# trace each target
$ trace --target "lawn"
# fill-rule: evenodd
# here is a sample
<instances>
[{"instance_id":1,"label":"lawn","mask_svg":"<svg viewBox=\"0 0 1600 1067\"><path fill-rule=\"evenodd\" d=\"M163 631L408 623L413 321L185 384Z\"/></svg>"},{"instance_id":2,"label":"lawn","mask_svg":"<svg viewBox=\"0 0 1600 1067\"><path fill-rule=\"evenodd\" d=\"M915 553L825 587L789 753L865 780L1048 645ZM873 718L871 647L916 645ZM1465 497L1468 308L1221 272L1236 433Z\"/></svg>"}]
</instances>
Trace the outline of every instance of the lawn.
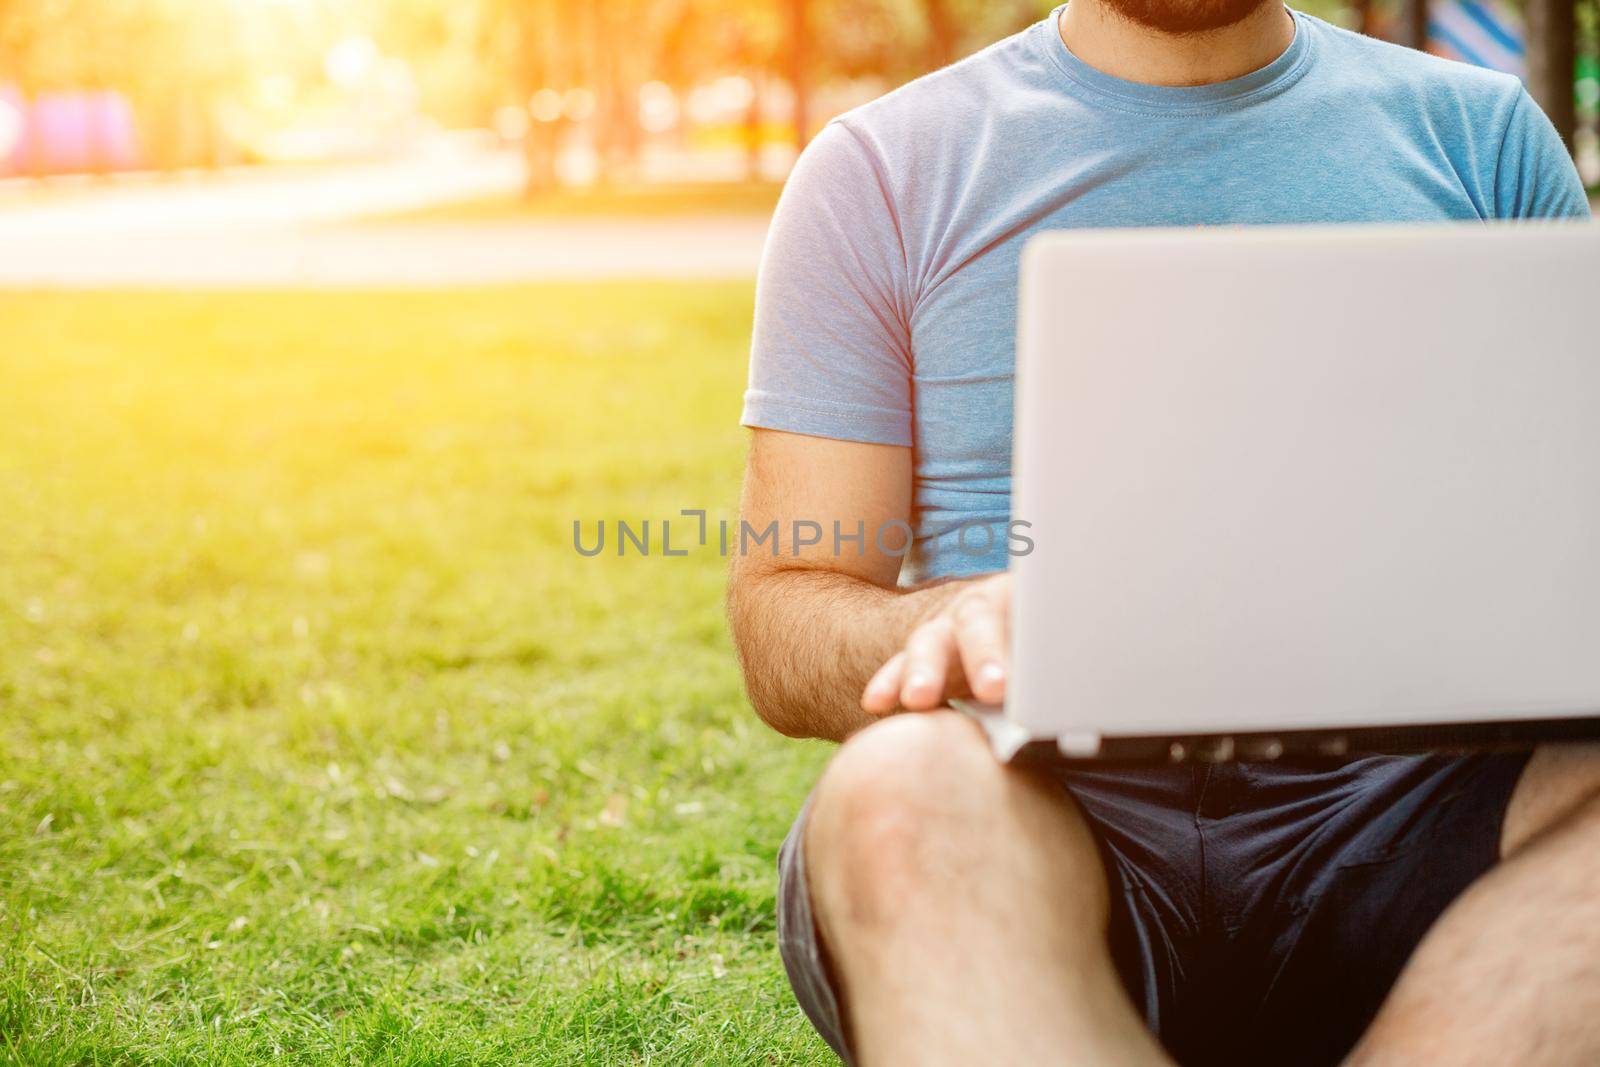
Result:
<instances>
[{"instance_id":1,"label":"lawn","mask_svg":"<svg viewBox=\"0 0 1600 1067\"><path fill-rule=\"evenodd\" d=\"M398 293L0 295L0 1063L822 1063L828 1058L788 995L774 947L774 849L827 751L770 735L745 705L721 616L724 561L706 549L682 558L583 558L572 549L572 520L657 519L694 506L731 514L744 440L736 425L752 294L748 285L614 285Z\"/></svg>"}]
</instances>

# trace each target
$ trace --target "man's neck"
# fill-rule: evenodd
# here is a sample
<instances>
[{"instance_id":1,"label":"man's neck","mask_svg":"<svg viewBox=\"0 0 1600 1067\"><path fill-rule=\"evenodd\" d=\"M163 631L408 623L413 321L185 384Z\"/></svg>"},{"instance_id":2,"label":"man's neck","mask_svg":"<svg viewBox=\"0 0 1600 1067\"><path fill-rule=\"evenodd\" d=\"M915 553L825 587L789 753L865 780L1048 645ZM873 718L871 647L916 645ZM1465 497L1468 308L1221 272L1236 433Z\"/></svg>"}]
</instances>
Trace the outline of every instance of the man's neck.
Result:
<instances>
[{"instance_id":1,"label":"man's neck","mask_svg":"<svg viewBox=\"0 0 1600 1067\"><path fill-rule=\"evenodd\" d=\"M1291 45L1295 31L1292 17L1278 2L1268 2L1234 25L1202 33L1178 35L1164 33L1123 18L1103 0L1071 0L1062 11L1057 28L1062 40L1073 55L1099 71L1129 81L1162 86L1198 86L1237 78L1269 64Z\"/></svg>"}]
</instances>

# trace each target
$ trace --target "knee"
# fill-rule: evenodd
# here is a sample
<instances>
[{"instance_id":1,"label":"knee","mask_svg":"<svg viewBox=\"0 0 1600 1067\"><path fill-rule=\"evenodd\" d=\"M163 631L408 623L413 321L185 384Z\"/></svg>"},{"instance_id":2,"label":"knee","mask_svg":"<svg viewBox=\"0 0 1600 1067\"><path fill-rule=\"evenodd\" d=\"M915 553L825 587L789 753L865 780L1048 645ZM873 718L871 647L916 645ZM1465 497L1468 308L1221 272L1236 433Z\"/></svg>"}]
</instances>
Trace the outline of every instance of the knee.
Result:
<instances>
[{"instance_id":1,"label":"knee","mask_svg":"<svg viewBox=\"0 0 1600 1067\"><path fill-rule=\"evenodd\" d=\"M885 806L892 809L929 807L952 791L974 788L1000 768L981 729L970 719L951 710L890 716L856 733L841 745L818 785L817 805L846 808L861 816Z\"/></svg>"},{"instance_id":2,"label":"knee","mask_svg":"<svg viewBox=\"0 0 1600 1067\"><path fill-rule=\"evenodd\" d=\"M868 925L905 913L908 902L973 895L973 882L1011 865L1017 849L1036 851L1053 863L1091 866L1100 883L1098 855L1081 817L1058 785L997 763L979 726L955 712L895 715L860 732L843 745L817 785L806 830L807 861L815 901L831 920Z\"/></svg>"},{"instance_id":3,"label":"knee","mask_svg":"<svg viewBox=\"0 0 1600 1067\"><path fill-rule=\"evenodd\" d=\"M983 788L985 780L995 776L999 768L979 727L955 711L898 714L865 728L842 744L818 784L813 804L830 828L860 832L893 832L896 839L940 813L964 809L960 796Z\"/></svg>"},{"instance_id":4,"label":"knee","mask_svg":"<svg viewBox=\"0 0 1600 1067\"><path fill-rule=\"evenodd\" d=\"M995 762L975 724L950 711L894 716L860 731L843 744L816 787L806 831L807 858L817 897L848 902L850 912L864 916L928 880L928 872L939 865L941 854L962 850L970 828L976 825L986 778L996 774Z\"/></svg>"}]
</instances>

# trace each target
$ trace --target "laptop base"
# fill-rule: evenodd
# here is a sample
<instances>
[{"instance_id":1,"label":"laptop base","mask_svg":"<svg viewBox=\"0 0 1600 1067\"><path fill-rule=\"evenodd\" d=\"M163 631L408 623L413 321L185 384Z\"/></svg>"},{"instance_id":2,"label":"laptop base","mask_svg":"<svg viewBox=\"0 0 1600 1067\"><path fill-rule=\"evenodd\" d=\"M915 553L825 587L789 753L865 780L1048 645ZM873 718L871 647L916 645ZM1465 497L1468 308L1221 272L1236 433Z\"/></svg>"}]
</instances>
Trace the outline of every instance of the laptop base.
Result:
<instances>
[{"instance_id":1,"label":"laptop base","mask_svg":"<svg viewBox=\"0 0 1600 1067\"><path fill-rule=\"evenodd\" d=\"M984 728L1000 760L1142 765L1239 762L1269 762L1288 758L1354 758L1365 755L1526 749L1547 742L1600 741L1600 716L1505 720L1467 723L1444 723L1170 735L1104 736L1089 734L1044 738L1032 737L994 708L956 700L953 704L976 719Z\"/></svg>"}]
</instances>

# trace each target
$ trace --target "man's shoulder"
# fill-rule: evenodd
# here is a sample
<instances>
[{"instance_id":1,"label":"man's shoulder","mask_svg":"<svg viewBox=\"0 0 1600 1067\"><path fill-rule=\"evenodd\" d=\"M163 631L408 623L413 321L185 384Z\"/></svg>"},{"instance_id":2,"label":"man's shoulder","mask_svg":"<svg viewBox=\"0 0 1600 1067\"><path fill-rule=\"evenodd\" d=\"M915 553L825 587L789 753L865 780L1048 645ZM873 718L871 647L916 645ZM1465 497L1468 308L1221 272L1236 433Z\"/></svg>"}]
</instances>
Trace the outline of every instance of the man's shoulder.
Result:
<instances>
[{"instance_id":1,"label":"man's shoulder","mask_svg":"<svg viewBox=\"0 0 1600 1067\"><path fill-rule=\"evenodd\" d=\"M1421 105L1426 112L1442 114L1456 108L1497 109L1513 104L1522 93L1521 81L1513 75L1449 59L1347 30L1311 16L1301 16L1316 36L1322 69L1344 86L1377 100L1396 100Z\"/></svg>"},{"instance_id":2,"label":"man's shoulder","mask_svg":"<svg viewBox=\"0 0 1600 1067\"><path fill-rule=\"evenodd\" d=\"M1023 91L1038 85L1045 74L1034 39L1040 29L1037 23L947 66L917 78L837 117L833 122L848 129L854 137L891 161L908 165L944 144L971 147L975 138Z\"/></svg>"}]
</instances>

